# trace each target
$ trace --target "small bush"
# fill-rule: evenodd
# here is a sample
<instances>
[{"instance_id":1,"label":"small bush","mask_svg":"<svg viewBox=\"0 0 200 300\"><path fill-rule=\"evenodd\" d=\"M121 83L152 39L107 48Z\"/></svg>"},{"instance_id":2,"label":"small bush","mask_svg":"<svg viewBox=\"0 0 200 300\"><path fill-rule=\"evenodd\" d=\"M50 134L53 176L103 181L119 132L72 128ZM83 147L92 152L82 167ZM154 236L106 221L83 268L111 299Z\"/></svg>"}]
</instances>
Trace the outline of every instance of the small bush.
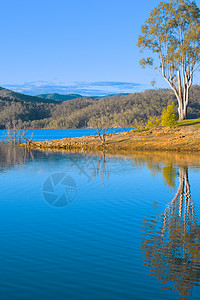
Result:
<instances>
[{"instance_id":1,"label":"small bush","mask_svg":"<svg viewBox=\"0 0 200 300\"><path fill-rule=\"evenodd\" d=\"M137 118L134 122L133 128L135 129L135 132L140 132L144 130L145 130L145 126L143 122L142 121L138 121Z\"/></svg>"},{"instance_id":2,"label":"small bush","mask_svg":"<svg viewBox=\"0 0 200 300\"><path fill-rule=\"evenodd\" d=\"M148 122L146 124L146 129L151 129L149 128L157 127L159 126L161 122L159 117L154 116L150 116Z\"/></svg>"},{"instance_id":3,"label":"small bush","mask_svg":"<svg viewBox=\"0 0 200 300\"><path fill-rule=\"evenodd\" d=\"M167 107L163 109L161 116L161 125L166 127L170 127L174 126L177 122L177 116L175 114L175 106L173 101L172 103L168 104L168 106Z\"/></svg>"}]
</instances>

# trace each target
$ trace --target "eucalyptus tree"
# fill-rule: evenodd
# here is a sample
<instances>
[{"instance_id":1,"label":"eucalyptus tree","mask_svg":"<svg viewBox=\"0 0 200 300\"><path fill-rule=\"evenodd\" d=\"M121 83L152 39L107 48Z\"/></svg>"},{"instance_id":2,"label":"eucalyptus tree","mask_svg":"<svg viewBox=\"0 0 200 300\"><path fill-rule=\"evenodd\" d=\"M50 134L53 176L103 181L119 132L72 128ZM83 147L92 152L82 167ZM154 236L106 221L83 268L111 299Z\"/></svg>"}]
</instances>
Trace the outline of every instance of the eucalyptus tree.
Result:
<instances>
[{"instance_id":1,"label":"eucalyptus tree","mask_svg":"<svg viewBox=\"0 0 200 300\"><path fill-rule=\"evenodd\" d=\"M193 84L194 74L198 69L200 65L200 11L195 2L192 2L188 0L172 0L168 2L161 2L151 13L149 18L145 22L141 29L141 33L138 39L138 45L141 49L141 53L144 50L148 50L152 53L151 57L144 58L139 62L143 68L148 65L159 71L162 76L173 90L178 101L178 108L179 120L187 119L187 111L189 100L189 92L192 85Z\"/></svg>"}]
</instances>

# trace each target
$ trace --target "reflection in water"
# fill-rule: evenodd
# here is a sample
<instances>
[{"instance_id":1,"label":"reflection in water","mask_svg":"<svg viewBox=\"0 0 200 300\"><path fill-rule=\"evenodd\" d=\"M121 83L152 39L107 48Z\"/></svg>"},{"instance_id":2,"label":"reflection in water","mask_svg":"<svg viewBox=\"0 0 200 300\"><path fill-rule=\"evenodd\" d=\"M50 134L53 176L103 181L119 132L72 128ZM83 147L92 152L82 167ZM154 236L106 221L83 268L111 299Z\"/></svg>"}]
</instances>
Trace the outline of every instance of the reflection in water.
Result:
<instances>
[{"instance_id":1,"label":"reflection in water","mask_svg":"<svg viewBox=\"0 0 200 300\"><path fill-rule=\"evenodd\" d=\"M165 183L166 184L170 187L168 188L175 188L175 181L177 173L176 168L171 164L169 165L163 166L162 169L162 173L163 179Z\"/></svg>"},{"instance_id":2,"label":"reflection in water","mask_svg":"<svg viewBox=\"0 0 200 300\"><path fill-rule=\"evenodd\" d=\"M143 238L141 242L145 257L145 265L151 268L151 275L155 276L161 280L165 284L170 282L174 284L174 288L171 290L175 290L179 292L181 296L187 296L191 295L191 290L194 285L199 285L198 282L200 278L200 227L197 223L195 215L194 204L191 198L191 194L187 167L180 167L179 174L179 187L175 196L164 212L164 214L161 218L153 217L149 217L144 220Z\"/></svg>"},{"instance_id":3,"label":"reflection in water","mask_svg":"<svg viewBox=\"0 0 200 300\"><path fill-rule=\"evenodd\" d=\"M109 171L105 152L100 153L99 156L87 155L80 154L76 153L58 152L60 153L54 152L42 151L34 150L32 151L28 148L16 147L12 145L4 144L0 144L0 172L4 170L4 169L8 169L16 165L22 165L29 161L29 160L33 161L34 159L47 157L50 162L57 160L59 156L63 157L64 156L71 161L71 167L75 166L80 173L87 177L89 181L94 177L101 177L102 183L104 186L105 180L109 178Z\"/></svg>"},{"instance_id":4,"label":"reflection in water","mask_svg":"<svg viewBox=\"0 0 200 300\"><path fill-rule=\"evenodd\" d=\"M81 174L86 177L89 182L94 176L94 178L101 177L102 184L104 185L106 178L107 180L109 176L109 172L108 165L106 159L106 155L104 151L103 151L98 155L100 156L92 155L87 155L76 153L71 153L63 152L68 158L71 162L71 167L75 166L80 173Z\"/></svg>"},{"instance_id":5,"label":"reflection in water","mask_svg":"<svg viewBox=\"0 0 200 300\"><path fill-rule=\"evenodd\" d=\"M106 159L106 155L104 151L99 154L99 156L87 155L80 154L76 153L74 154L65 152L61 153L35 150L31 151L31 149L27 148L16 147L12 145L4 144L0 144L0 171L1 173L4 169L8 169L14 166L19 165L23 165L30 160L33 161L35 157L35 159L48 157L49 162L52 162L58 159L58 156L65 157L71 161L71 167L75 166L80 173L87 177L89 181L93 178L92 177L96 178L100 177L103 185L105 184L105 182L109 177L109 172L108 165Z\"/></svg>"},{"instance_id":6,"label":"reflection in water","mask_svg":"<svg viewBox=\"0 0 200 300\"><path fill-rule=\"evenodd\" d=\"M81 299L90 292L89 299L146 299L150 300L159 299L159 287L155 284L158 278L163 282L174 286L174 290L179 291L182 297L190 294L193 286L198 284L200 276L199 227L196 219L194 205L191 199L188 171L183 162L183 154L154 155L134 154L130 157L110 159L110 155L103 153L92 155L79 153L44 151L33 150L34 163L32 163L31 153L26 153L24 148L2 147L0 149L0 168L10 168L15 165L22 164L26 161L25 168L18 168L14 170L14 188L10 189L10 180L13 176L12 169L0 176L3 181L1 192L1 225L2 231L1 264L2 292L8 292L6 287L10 284L9 292L18 296L25 299L24 279L27 278L27 286L32 286L31 292L36 300L39 292L42 299L55 299L59 290L66 299ZM46 178L55 173L69 173L76 181L79 187L79 199L67 210L56 211L43 203L41 189L42 184ZM160 184L160 176L154 181L146 167L150 169L152 175L161 172L164 181L169 187L174 188L177 174L179 174L180 185L174 198L164 211L162 216L151 217L153 210L149 198L154 192L154 206L155 210L166 201L166 195L161 193L167 189ZM150 269L155 278L149 276L150 282L144 272L144 267L140 259L141 250L139 242L141 238L144 253L146 257L145 263ZM191 156L184 156L184 160L190 165L198 166L194 156L194 164ZM140 230L147 207L149 216L144 223L143 237ZM150 285L151 279L153 283L151 293L146 293ZM164 299L168 299L168 292L163 291ZM144 181L148 181L147 189L144 188ZM136 170L136 166L142 166L141 171ZM106 189L101 186L101 181L106 184ZM31 168L27 168L28 162L31 162ZM52 288L46 289L46 282ZM89 281L91 289L87 290ZM55 257L58 258L52 266ZM96 180L90 181L95 176ZM27 268L29 263L32 268ZM8 274L9 278L3 275Z\"/></svg>"},{"instance_id":7,"label":"reflection in water","mask_svg":"<svg viewBox=\"0 0 200 300\"><path fill-rule=\"evenodd\" d=\"M26 148L22 148L16 147L12 145L2 144L0 142L0 171L4 170L2 169L7 169L14 165L21 165L25 163L27 159L28 160L30 159L32 160L34 159L33 154L31 150Z\"/></svg>"},{"instance_id":8,"label":"reflection in water","mask_svg":"<svg viewBox=\"0 0 200 300\"><path fill-rule=\"evenodd\" d=\"M104 185L106 179L108 179L109 175L109 171L107 162L106 161L106 156L105 151L103 151L100 156L95 170L94 171L94 176L96 177L101 176L102 184Z\"/></svg>"}]
</instances>

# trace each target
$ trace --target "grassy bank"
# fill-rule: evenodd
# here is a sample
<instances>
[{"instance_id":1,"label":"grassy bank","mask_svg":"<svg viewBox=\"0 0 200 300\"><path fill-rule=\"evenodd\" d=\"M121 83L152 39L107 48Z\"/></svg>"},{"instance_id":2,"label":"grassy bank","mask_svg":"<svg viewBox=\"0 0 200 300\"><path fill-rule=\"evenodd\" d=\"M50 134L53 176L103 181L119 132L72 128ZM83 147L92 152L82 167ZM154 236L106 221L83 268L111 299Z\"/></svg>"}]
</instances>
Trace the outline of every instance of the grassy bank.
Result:
<instances>
[{"instance_id":1,"label":"grassy bank","mask_svg":"<svg viewBox=\"0 0 200 300\"><path fill-rule=\"evenodd\" d=\"M186 120L179 122L178 121L177 127L181 126L181 127L185 126L183 127L188 126L197 126L195 127L200 128L200 119L188 119L190 120Z\"/></svg>"}]
</instances>

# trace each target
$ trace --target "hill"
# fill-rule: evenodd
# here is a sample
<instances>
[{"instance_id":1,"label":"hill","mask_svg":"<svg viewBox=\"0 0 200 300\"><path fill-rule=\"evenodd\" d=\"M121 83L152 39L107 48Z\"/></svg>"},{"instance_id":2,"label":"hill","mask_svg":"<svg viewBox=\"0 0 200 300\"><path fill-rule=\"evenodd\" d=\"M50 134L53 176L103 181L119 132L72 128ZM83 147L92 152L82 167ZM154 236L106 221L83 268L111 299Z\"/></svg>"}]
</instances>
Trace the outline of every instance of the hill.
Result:
<instances>
[{"instance_id":1,"label":"hill","mask_svg":"<svg viewBox=\"0 0 200 300\"><path fill-rule=\"evenodd\" d=\"M64 95L56 93L52 93L50 94L41 94L37 95L37 97L50 100L48 99L59 101L64 101L71 100L83 97L82 95L78 94L70 94Z\"/></svg>"},{"instance_id":2,"label":"hill","mask_svg":"<svg viewBox=\"0 0 200 300\"><path fill-rule=\"evenodd\" d=\"M48 101L45 101L40 98L36 96L31 96L15 92L4 88L0 87L0 100L3 101L8 101L13 102L11 101L18 102L24 102L41 103L47 102L49 103L53 103L52 99L48 99Z\"/></svg>"},{"instance_id":3,"label":"hill","mask_svg":"<svg viewBox=\"0 0 200 300\"><path fill-rule=\"evenodd\" d=\"M37 97L29 96L14 92L1 88L0 91L0 129L3 129L10 120L14 119L19 120L20 118L26 127L35 128L77 128L94 127L94 124L100 124L97 126L114 127L131 127L140 122L146 122L150 115L154 115L159 116L163 109L167 105L169 101L173 101L177 104L173 91L167 89L147 90L143 92L131 94L121 94L103 97L82 97L75 99L65 101L61 101L49 99L44 99ZM200 86L196 85L191 88L190 101L188 111L188 117L194 119L200 117Z\"/></svg>"}]
</instances>

